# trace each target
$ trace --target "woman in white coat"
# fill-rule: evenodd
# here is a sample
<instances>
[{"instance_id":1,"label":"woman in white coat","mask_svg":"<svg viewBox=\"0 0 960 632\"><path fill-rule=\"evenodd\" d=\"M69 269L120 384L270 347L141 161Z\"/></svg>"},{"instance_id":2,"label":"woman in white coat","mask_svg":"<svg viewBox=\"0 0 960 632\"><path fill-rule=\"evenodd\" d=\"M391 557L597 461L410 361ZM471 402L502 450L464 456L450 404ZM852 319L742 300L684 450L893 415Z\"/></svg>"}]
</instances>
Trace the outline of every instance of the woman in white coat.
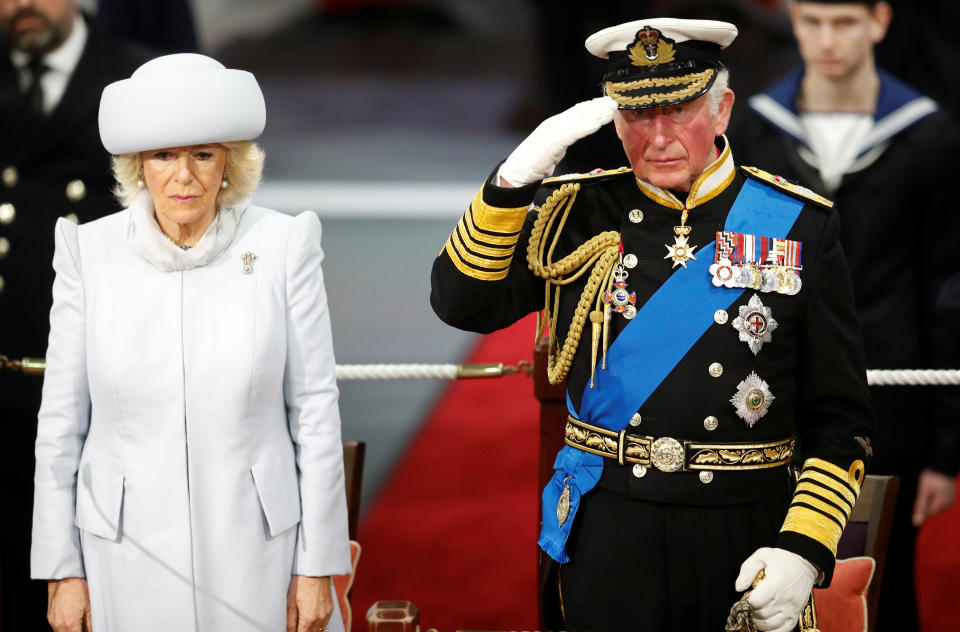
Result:
<instances>
[{"instance_id":1,"label":"woman in white coat","mask_svg":"<svg viewBox=\"0 0 960 632\"><path fill-rule=\"evenodd\" d=\"M200 55L182 54L157 58L103 91L100 113L101 137L113 160L124 211L78 227L62 219L56 226L54 302L36 449L36 486L31 576L49 581L48 619L55 630L104 632L342 630L329 576L350 571L337 387L329 318L321 269L320 224L312 212L292 217L251 205L249 197L259 182L264 155L254 143L266 121L263 97L254 77Z\"/></svg>"}]
</instances>

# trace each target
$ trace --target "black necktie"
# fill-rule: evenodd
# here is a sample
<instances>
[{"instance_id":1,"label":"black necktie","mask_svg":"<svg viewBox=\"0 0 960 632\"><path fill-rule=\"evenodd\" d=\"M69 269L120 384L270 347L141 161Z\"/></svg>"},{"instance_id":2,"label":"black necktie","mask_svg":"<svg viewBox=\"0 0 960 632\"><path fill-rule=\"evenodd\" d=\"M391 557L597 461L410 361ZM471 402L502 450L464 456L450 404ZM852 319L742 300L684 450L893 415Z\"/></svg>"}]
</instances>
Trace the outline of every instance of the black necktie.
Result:
<instances>
[{"instance_id":1,"label":"black necktie","mask_svg":"<svg viewBox=\"0 0 960 632\"><path fill-rule=\"evenodd\" d=\"M27 68L30 74L30 81L24 96L28 112L36 118L41 119L45 117L43 107L43 89L41 83L42 76L48 69L44 64L40 57L32 57L28 63Z\"/></svg>"}]
</instances>

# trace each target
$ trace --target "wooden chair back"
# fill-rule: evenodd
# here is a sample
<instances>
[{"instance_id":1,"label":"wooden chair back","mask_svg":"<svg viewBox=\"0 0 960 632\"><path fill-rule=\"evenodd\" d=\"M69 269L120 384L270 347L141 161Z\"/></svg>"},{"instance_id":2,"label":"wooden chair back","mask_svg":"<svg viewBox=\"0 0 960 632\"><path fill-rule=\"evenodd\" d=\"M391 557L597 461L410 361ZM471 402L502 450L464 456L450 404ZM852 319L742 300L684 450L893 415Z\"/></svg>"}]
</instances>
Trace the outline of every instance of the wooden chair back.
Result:
<instances>
[{"instance_id":1,"label":"wooden chair back","mask_svg":"<svg viewBox=\"0 0 960 632\"><path fill-rule=\"evenodd\" d=\"M875 570L867 594L868 622L868 632L873 632L875 628L884 568L892 526L893 515L899 484L899 478L895 476L873 475L867 474L861 487L860 495L839 543L837 557L840 559L858 556L869 556L875 560Z\"/></svg>"}]
</instances>

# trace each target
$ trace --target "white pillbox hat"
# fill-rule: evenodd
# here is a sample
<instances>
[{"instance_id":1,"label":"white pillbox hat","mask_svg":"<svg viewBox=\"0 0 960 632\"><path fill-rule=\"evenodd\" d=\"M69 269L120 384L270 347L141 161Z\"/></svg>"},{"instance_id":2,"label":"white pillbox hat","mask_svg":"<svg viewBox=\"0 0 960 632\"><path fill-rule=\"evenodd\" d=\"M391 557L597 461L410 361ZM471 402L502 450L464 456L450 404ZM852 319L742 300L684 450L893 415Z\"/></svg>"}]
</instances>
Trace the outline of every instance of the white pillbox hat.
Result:
<instances>
[{"instance_id":1,"label":"white pillbox hat","mask_svg":"<svg viewBox=\"0 0 960 632\"><path fill-rule=\"evenodd\" d=\"M99 112L99 127L102 143L109 153L116 155L171 147L233 141L252 140L260 135L265 125L265 105L263 96L255 77L249 72L226 68L219 62L207 56L190 53L182 53L158 57L140 66L130 78L109 84L103 91Z\"/></svg>"}]
</instances>

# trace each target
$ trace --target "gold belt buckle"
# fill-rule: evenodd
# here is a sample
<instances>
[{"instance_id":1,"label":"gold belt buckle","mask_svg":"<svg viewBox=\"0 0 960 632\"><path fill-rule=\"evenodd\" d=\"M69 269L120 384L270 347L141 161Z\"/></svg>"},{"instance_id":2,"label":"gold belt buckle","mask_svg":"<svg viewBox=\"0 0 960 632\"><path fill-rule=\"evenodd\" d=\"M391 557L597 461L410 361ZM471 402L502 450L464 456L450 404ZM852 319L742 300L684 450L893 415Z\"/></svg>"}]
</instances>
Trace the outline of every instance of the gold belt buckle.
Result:
<instances>
[{"instance_id":1,"label":"gold belt buckle","mask_svg":"<svg viewBox=\"0 0 960 632\"><path fill-rule=\"evenodd\" d=\"M680 442L670 437L662 437L655 440L651 447L650 457L652 465L661 471L666 473L680 471L684 465L684 449Z\"/></svg>"}]
</instances>

